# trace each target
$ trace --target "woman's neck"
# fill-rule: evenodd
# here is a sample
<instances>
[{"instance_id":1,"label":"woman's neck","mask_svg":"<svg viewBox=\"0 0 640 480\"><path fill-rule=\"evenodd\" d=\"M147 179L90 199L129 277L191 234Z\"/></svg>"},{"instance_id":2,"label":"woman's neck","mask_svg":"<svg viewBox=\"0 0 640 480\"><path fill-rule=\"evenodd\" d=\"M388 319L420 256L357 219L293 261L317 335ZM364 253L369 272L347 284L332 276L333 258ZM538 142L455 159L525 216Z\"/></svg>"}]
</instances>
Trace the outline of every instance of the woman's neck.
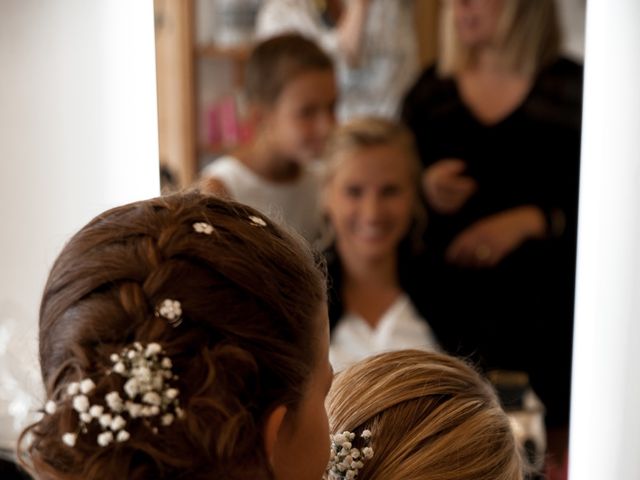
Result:
<instances>
[{"instance_id":1,"label":"woman's neck","mask_svg":"<svg viewBox=\"0 0 640 480\"><path fill-rule=\"evenodd\" d=\"M345 254L338 244L337 248L341 258L344 280L342 294L346 310L356 314L365 320L372 328L376 327L382 316L396 300L401 292L397 269L397 255L391 255L376 259L364 259L357 256Z\"/></svg>"},{"instance_id":2,"label":"woman's neck","mask_svg":"<svg viewBox=\"0 0 640 480\"><path fill-rule=\"evenodd\" d=\"M500 50L491 46L486 46L479 49L474 56L475 60L471 69L477 72L481 72L490 73L498 75L503 75L514 74L505 66L504 57Z\"/></svg>"},{"instance_id":3,"label":"woman's neck","mask_svg":"<svg viewBox=\"0 0 640 480\"><path fill-rule=\"evenodd\" d=\"M279 155L267 147L264 143L259 140L256 140L234 152L234 156L259 176L269 181L276 183L287 183L295 181L300 176L302 169L300 164L295 161Z\"/></svg>"},{"instance_id":4,"label":"woman's neck","mask_svg":"<svg viewBox=\"0 0 640 480\"><path fill-rule=\"evenodd\" d=\"M460 94L465 104L482 123L489 125L496 124L507 117L524 102L533 84L533 78L508 68L503 59L502 53L493 48L487 47L478 52L472 65L462 71L457 76L457 81Z\"/></svg>"},{"instance_id":5,"label":"woman's neck","mask_svg":"<svg viewBox=\"0 0 640 480\"><path fill-rule=\"evenodd\" d=\"M397 267L398 257L395 251L389 253L378 257L366 257L362 256L357 253L352 253L352 248L345 246L339 239L336 243L336 249L340 259L345 277L359 283L394 284L398 284L398 276Z\"/></svg>"}]
</instances>

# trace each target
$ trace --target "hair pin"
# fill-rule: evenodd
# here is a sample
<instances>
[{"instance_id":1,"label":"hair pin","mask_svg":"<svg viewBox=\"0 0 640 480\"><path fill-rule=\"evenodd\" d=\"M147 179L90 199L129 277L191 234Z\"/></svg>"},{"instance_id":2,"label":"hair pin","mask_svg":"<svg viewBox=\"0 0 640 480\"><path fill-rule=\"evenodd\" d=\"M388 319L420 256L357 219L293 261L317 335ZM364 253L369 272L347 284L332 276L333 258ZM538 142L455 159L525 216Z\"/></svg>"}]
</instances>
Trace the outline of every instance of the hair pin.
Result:
<instances>
[{"instance_id":1,"label":"hair pin","mask_svg":"<svg viewBox=\"0 0 640 480\"><path fill-rule=\"evenodd\" d=\"M267 225L266 221L262 218L254 215L250 215L248 218L251 224L255 226L264 227L268 226Z\"/></svg>"},{"instance_id":2,"label":"hair pin","mask_svg":"<svg viewBox=\"0 0 640 480\"><path fill-rule=\"evenodd\" d=\"M156 309L155 317L161 317L165 318L168 322L170 326L174 327L178 327L182 322L182 313L181 304L179 301L170 299L164 299L159 305Z\"/></svg>"},{"instance_id":3,"label":"hair pin","mask_svg":"<svg viewBox=\"0 0 640 480\"><path fill-rule=\"evenodd\" d=\"M197 233L201 233L206 235L210 235L213 233L214 229L212 225L206 222L195 222L197 223L193 223L192 227Z\"/></svg>"}]
</instances>

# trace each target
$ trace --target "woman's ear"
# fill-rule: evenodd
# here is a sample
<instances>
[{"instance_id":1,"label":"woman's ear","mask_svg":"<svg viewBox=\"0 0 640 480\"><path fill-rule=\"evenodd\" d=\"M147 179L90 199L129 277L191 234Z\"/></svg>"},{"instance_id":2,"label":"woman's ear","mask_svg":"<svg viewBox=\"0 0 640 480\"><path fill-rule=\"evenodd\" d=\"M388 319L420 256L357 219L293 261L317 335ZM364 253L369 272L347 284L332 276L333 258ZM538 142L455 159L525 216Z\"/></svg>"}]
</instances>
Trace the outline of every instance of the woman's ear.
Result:
<instances>
[{"instance_id":1,"label":"woman's ear","mask_svg":"<svg viewBox=\"0 0 640 480\"><path fill-rule=\"evenodd\" d=\"M273 463L274 455L278 445L278 441L283 425L284 420L287 413L287 407L283 405L280 405L272 411L268 417L264 427L264 446L268 461L271 467L274 467Z\"/></svg>"}]
</instances>

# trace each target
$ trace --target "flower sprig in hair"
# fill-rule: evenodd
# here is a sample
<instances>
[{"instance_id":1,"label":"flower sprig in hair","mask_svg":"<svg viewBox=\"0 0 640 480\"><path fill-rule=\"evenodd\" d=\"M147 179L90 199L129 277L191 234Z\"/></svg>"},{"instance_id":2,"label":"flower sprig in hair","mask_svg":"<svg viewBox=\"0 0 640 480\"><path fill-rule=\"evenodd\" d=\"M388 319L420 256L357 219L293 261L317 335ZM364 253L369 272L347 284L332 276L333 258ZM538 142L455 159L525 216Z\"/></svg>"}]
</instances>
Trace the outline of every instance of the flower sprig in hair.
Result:
<instances>
[{"instance_id":1,"label":"flower sprig in hair","mask_svg":"<svg viewBox=\"0 0 640 480\"><path fill-rule=\"evenodd\" d=\"M355 433L347 431L330 436L331 440L331 453L326 478L328 480L351 480L356 479L360 470L364 465L364 461L373 457L373 449L369 446L371 435L370 430L364 430L360 436L364 441L366 445L362 448L354 448L352 442L356 437Z\"/></svg>"},{"instance_id":2,"label":"flower sprig in hair","mask_svg":"<svg viewBox=\"0 0 640 480\"><path fill-rule=\"evenodd\" d=\"M127 426L138 418L155 433L158 427L149 422L155 417L160 417L156 423L162 426L170 426L176 417L182 417L183 413L179 403L179 390L171 387L168 382L177 378L172 371L172 363L158 343L150 343L145 346L136 341L132 346L124 348L120 354L114 353L109 357L113 365L106 375L116 374L126 378L123 388L123 395L117 390L107 393L104 397L104 402L93 403L90 398L96 387L93 381L87 378L77 382L72 382L67 386L66 395L70 399L72 408L78 415L78 429L74 432L68 432L62 435L62 442L71 447L75 445L79 433L87 434L90 425L95 421L100 430L97 436L98 445L105 447L114 442L125 442L131 437ZM45 404L45 412L52 415L56 410L56 404L51 400Z\"/></svg>"}]
</instances>

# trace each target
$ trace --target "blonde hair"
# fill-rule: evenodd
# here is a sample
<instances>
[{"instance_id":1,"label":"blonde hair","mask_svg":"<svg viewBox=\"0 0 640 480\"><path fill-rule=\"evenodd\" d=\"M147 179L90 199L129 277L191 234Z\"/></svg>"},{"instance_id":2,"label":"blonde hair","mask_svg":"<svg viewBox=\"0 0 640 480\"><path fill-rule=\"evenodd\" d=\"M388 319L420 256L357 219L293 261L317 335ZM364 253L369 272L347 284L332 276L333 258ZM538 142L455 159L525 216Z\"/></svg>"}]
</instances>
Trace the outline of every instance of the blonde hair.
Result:
<instances>
[{"instance_id":1,"label":"blonde hair","mask_svg":"<svg viewBox=\"0 0 640 480\"><path fill-rule=\"evenodd\" d=\"M555 4L555 0L504 0L493 43L502 52L503 66L509 70L528 75L533 75L542 67L548 64L558 57L560 49L561 33ZM452 2L445 2L441 13L440 48L438 64L438 73L444 77L451 76L473 65L477 56L477 51L466 47L459 42L455 26Z\"/></svg>"},{"instance_id":2,"label":"blonde hair","mask_svg":"<svg viewBox=\"0 0 640 480\"><path fill-rule=\"evenodd\" d=\"M449 480L521 480L523 476L522 460L508 418L502 409L492 388L477 372L460 360L445 355L414 350L405 350L377 355L358 363L336 376L327 400L331 431L335 433L345 431L360 432L366 429L372 432L371 441L374 457L366 461L358 476L363 480L426 479Z\"/></svg>"},{"instance_id":3,"label":"blonde hair","mask_svg":"<svg viewBox=\"0 0 640 480\"><path fill-rule=\"evenodd\" d=\"M325 165L322 183L322 191L323 201L326 201L326 192L329 184L344 161L344 155L368 148L384 146L394 146L399 148L405 155L409 167L410 181L415 191L415 221L410 235L413 249L419 251L422 247L422 234L426 225L426 212L420 200L420 182L422 169L413 134L404 124L383 118L370 116L357 118L348 121L336 128L329 140L324 155Z\"/></svg>"},{"instance_id":4,"label":"blonde hair","mask_svg":"<svg viewBox=\"0 0 640 480\"><path fill-rule=\"evenodd\" d=\"M329 182L339 167L342 155L366 148L391 145L399 147L405 153L409 162L412 176L420 177L421 167L413 135L407 127L400 123L377 117L362 117L353 119L339 126L333 133L328 142L325 152L325 170L324 185Z\"/></svg>"}]
</instances>

